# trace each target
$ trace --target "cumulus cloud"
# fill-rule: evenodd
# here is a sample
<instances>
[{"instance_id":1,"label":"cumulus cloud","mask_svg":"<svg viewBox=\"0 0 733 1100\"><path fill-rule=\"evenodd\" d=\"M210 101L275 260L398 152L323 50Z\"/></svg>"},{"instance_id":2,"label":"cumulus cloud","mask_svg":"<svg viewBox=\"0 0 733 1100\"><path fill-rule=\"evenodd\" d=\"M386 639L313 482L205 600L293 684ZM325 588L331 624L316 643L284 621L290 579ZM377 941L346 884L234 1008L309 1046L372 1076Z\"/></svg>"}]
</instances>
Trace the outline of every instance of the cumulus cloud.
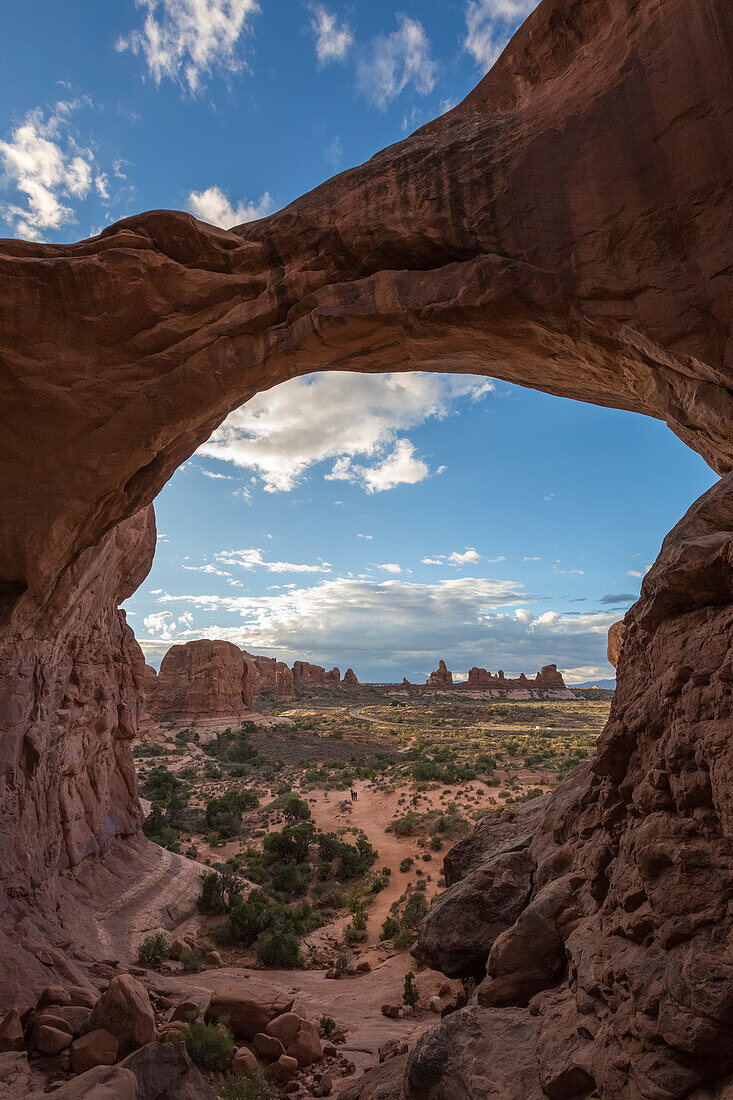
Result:
<instances>
[{"instance_id":1,"label":"cumulus cloud","mask_svg":"<svg viewBox=\"0 0 733 1100\"><path fill-rule=\"evenodd\" d=\"M95 158L93 152L79 144L71 128L73 112L90 103L85 98L72 101L58 102L48 113L39 108L28 113L20 124L12 130L7 140L0 142L0 164L6 184L19 194L17 200L0 204L0 215L16 236L32 240L43 240L48 232L76 222L75 204L95 192L101 200L109 199L108 180L105 174L95 170Z\"/></svg>"},{"instance_id":2,"label":"cumulus cloud","mask_svg":"<svg viewBox=\"0 0 733 1100\"><path fill-rule=\"evenodd\" d=\"M436 66L431 56L429 40L421 23L402 14L398 14L398 29L389 35L380 34L373 39L369 48L359 60L357 67L357 80L359 89L370 102L383 109L410 85L419 93L425 95L434 90Z\"/></svg>"},{"instance_id":3,"label":"cumulus cloud","mask_svg":"<svg viewBox=\"0 0 733 1100\"><path fill-rule=\"evenodd\" d=\"M482 555L473 547L466 547L463 552L455 551L448 555L437 555L433 557L423 557L421 560L422 564L437 566L440 565L447 565L458 568L468 564L474 564L482 560L492 564L506 561L505 556L501 555L496 557L486 558Z\"/></svg>"},{"instance_id":4,"label":"cumulus cloud","mask_svg":"<svg viewBox=\"0 0 733 1100\"><path fill-rule=\"evenodd\" d=\"M118 39L114 47L121 52L127 50L142 57L148 72L158 86L165 77L180 83L194 93L200 90L203 76L215 70L233 73L240 70L244 65L240 51L240 39L249 27L252 16L260 9L257 0L135 0L136 6L144 12L143 26Z\"/></svg>"},{"instance_id":5,"label":"cumulus cloud","mask_svg":"<svg viewBox=\"0 0 733 1100\"><path fill-rule=\"evenodd\" d=\"M383 571L387 572L391 574L400 574L402 570L400 565L396 563L384 563L378 565L377 568Z\"/></svg>"},{"instance_id":6,"label":"cumulus cloud","mask_svg":"<svg viewBox=\"0 0 733 1100\"><path fill-rule=\"evenodd\" d=\"M464 47L473 58L481 70L485 72L492 66L516 28L537 6L538 0L469 0L466 6L466 35L464 39Z\"/></svg>"},{"instance_id":7,"label":"cumulus cloud","mask_svg":"<svg viewBox=\"0 0 733 1100\"><path fill-rule=\"evenodd\" d=\"M366 675L386 679L429 672L441 656L458 672L477 664L495 670L500 667L512 674L531 673L551 661L564 670L592 666L611 676L613 672L605 662L606 632L617 616L613 613L569 615L551 611L537 616L526 606L526 597L519 582L455 576L432 584L421 584L390 577L380 582L354 578L329 578L311 587L296 587L260 596L162 594L159 602L169 607L179 604L194 612L197 628L186 626L175 630L178 641L196 637L225 638L254 652L271 653L289 661L302 657L321 662L347 661ZM155 637L141 640L146 650L160 641Z\"/></svg>"},{"instance_id":8,"label":"cumulus cloud","mask_svg":"<svg viewBox=\"0 0 733 1100\"><path fill-rule=\"evenodd\" d=\"M269 192L265 192L257 203L243 200L234 205L225 193L217 186L212 186L201 192L191 191L188 196L188 208L199 219L212 225L227 229L264 217L272 211L274 206Z\"/></svg>"},{"instance_id":9,"label":"cumulus cloud","mask_svg":"<svg viewBox=\"0 0 733 1100\"><path fill-rule=\"evenodd\" d=\"M316 564L306 564L281 561L270 561L265 559L262 550L257 548L226 550L216 554L214 559L221 565L238 566L246 570L262 569L272 573L331 573L331 563L321 560Z\"/></svg>"},{"instance_id":10,"label":"cumulus cloud","mask_svg":"<svg viewBox=\"0 0 733 1100\"><path fill-rule=\"evenodd\" d=\"M334 461L327 479L351 481L371 493L384 491L400 484L413 484L431 474L428 464L416 455L414 445L401 434L431 419L440 419L452 414L461 400L476 400L494 388L489 380L466 376L445 376L420 373L365 375L339 371L294 379L259 395L231 414L198 453L256 471L267 492L290 491L300 484L312 466L328 460ZM353 462L356 456L372 460L367 464Z\"/></svg>"},{"instance_id":11,"label":"cumulus cloud","mask_svg":"<svg viewBox=\"0 0 733 1100\"><path fill-rule=\"evenodd\" d=\"M628 570L626 573L627 576L633 577L639 579L643 578L643 573L639 571L635 570Z\"/></svg>"},{"instance_id":12,"label":"cumulus cloud","mask_svg":"<svg viewBox=\"0 0 733 1100\"><path fill-rule=\"evenodd\" d=\"M312 8L311 27L316 38L316 53L320 68L331 61L344 60L353 42L353 35L347 23L339 21L337 17L322 4L315 4Z\"/></svg>"}]
</instances>

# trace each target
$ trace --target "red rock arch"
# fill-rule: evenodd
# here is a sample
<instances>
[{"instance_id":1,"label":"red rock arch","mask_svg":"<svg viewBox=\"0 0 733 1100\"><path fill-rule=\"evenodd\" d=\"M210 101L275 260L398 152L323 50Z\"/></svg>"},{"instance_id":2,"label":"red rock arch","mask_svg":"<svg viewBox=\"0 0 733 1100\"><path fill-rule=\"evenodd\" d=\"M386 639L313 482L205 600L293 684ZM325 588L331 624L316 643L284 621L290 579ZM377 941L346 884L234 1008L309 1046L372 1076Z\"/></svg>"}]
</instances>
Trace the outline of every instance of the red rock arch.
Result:
<instances>
[{"instance_id":1,"label":"red rock arch","mask_svg":"<svg viewBox=\"0 0 733 1100\"><path fill-rule=\"evenodd\" d=\"M260 390L312 369L434 370L484 373L565 396L661 417L722 475L733 467L731 360L733 177L733 10L727 0L543 0L488 76L449 114L263 221L224 233L177 212L153 212L123 221L91 240L66 247L5 241L0 248L0 391L4 411L0 479L0 760L3 786L0 873L8 902L0 932L0 954L23 958L25 981L48 980L29 951L19 955L17 928L56 890L58 872L137 832L139 820L129 748L144 671L139 650L116 604L139 584L153 557L152 499L174 470L234 407ZM511 951L522 955L538 920L555 935L553 1033L577 1037L560 1046L535 1027L540 1078L554 1096L570 1095L575 1058L604 1096L682 1096L711 1074L711 1052L727 1045L733 983L713 939L729 931L731 653L733 610L730 487L726 478L695 506L669 539L627 622L616 703L597 763L554 798L530 850L535 869L532 901L512 927L483 999L496 1005L498 977L511 994ZM677 867L677 887L658 890L636 879L666 866ZM578 1043L580 1003L596 1016L595 1035ZM684 897L703 902L686 923L674 906ZM418 1059L409 1080L413 1096L423 1095ZM638 990L660 988L655 1008ZM716 1054L718 1076L730 1067Z\"/></svg>"}]
</instances>

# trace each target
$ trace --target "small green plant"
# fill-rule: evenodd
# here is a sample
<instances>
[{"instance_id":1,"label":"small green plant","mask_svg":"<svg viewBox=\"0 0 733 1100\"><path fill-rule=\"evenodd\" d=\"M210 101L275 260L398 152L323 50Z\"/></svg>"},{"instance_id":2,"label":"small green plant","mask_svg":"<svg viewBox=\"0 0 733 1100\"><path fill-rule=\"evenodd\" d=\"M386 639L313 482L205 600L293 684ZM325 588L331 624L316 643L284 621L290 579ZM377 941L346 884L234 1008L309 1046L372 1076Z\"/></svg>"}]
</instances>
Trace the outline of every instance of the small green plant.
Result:
<instances>
[{"instance_id":1,"label":"small green plant","mask_svg":"<svg viewBox=\"0 0 733 1100\"><path fill-rule=\"evenodd\" d=\"M282 969L303 969L305 965L305 960L300 952L298 942L294 935L280 931L264 931L258 936L254 944L254 950L259 960L264 966Z\"/></svg>"},{"instance_id":2,"label":"small green plant","mask_svg":"<svg viewBox=\"0 0 733 1100\"><path fill-rule=\"evenodd\" d=\"M400 932L400 924L399 920L391 916L388 916L383 923L380 935L380 940L384 940L393 939Z\"/></svg>"},{"instance_id":3,"label":"small green plant","mask_svg":"<svg viewBox=\"0 0 733 1100\"><path fill-rule=\"evenodd\" d=\"M408 971L405 977L403 995L403 1004L413 1007L418 1003L420 996L418 989L413 985L414 972Z\"/></svg>"},{"instance_id":4,"label":"small green plant","mask_svg":"<svg viewBox=\"0 0 733 1100\"><path fill-rule=\"evenodd\" d=\"M412 868L414 861L413 857L407 857L403 858L400 863L399 868L401 872L406 873Z\"/></svg>"},{"instance_id":5,"label":"small green plant","mask_svg":"<svg viewBox=\"0 0 733 1100\"><path fill-rule=\"evenodd\" d=\"M326 1015L322 1015L319 1026L319 1028L323 1030L326 1036L330 1036L337 1026L334 1019Z\"/></svg>"},{"instance_id":6,"label":"small green plant","mask_svg":"<svg viewBox=\"0 0 733 1100\"><path fill-rule=\"evenodd\" d=\"M275 1088L267 1079L263 1071L259 1070L251 1074L233 1073L226 1077L223 1088L220 1094L221 1100L278 1100L279 1094Z\"/></svg>"},{"instance_id":7,"label":"small green plant","mask_svg":"<svg viewBox=\"0 0 733 1100\"><path fill-rule=\"evenodd\" d=\"M144 939L138 948L138 962L145 964L150 964L162 961L168 958L170 949L169 942L163 934L160 933L156 934L152 934Z\"/></svg>"},{"instance_id":8,"label":"small green plant","mask_svg":"<svg viewBox=\"0 0 733 1100\"><path fill-rule=\"evenodd\" d=\"M183 951L180 958L184 971L188 973L194 973L201 970L205 959L206 953L201 947L196 947Z\"/></svg>"},{"instance_id":9,"label":"small green plant","mask_svg":"<svg viewBox=\"0 0 733 1100\"><path fill-rule=\"evenodd\" d=\"M236 1050L236 1046L233 1035L225 1023L200 1023L191 1024L189 1029L183 1035L188 1053L195 1064L204 1068L214 1070L224 1069L230 1062Z\"/></svg>"}]
</instances>

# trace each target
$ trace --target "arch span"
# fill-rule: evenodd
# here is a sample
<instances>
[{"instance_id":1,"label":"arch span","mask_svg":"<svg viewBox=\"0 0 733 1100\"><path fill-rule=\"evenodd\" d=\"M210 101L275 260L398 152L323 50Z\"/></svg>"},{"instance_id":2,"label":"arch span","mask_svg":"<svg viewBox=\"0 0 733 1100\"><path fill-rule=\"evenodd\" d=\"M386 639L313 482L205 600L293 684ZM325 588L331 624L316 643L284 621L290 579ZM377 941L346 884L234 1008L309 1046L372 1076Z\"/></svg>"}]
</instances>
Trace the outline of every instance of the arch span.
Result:
<instances>
[{"instance_id":1,"label":"arch span","mask_svg":"<svg viewBox=\"0 0 733 1100\"><path fill-rule=\"evenodd\" d=\"M56 246L7 241L0 246L0 388L5 416L0 468L0 757L3 772L0 865L5 904L0 922L0 954L18 988L49 982L32 944L49 931L56 897L71 869L140 829L129 741L134 734L143 658L117 604L139 584L152 560L154 528L150 503L170 474L233 408L261 389L314 369L470 371L661 418L723 476L733 468L732 394L733 10L727 0L543 0L478 89L447 115L261 222L222 232L177 212L154 212L131 218L78 245ZM524 1010L529 990L551 989L523 1052L549 1096L578 1095L581 1084L605 1097L681 1097L730 1071L733 974L720 946L731 932L733 771L729 741L733 675L732 480L726 475L671 533L626 625L616 700L598 760L559 789L525 839L534 868L531 900L496 950L465 1035L477 1048L440 1050L443 1024L411 1061L407 1089L423 1097L429 1066L439 1066L432 1096L451 1096L452 1073L486 1072L480 1044ZM463 902L455 891L446 898L459 928ZM481 834L482 858L491 859L493 839Z\"/></svg>"}]
</instances>

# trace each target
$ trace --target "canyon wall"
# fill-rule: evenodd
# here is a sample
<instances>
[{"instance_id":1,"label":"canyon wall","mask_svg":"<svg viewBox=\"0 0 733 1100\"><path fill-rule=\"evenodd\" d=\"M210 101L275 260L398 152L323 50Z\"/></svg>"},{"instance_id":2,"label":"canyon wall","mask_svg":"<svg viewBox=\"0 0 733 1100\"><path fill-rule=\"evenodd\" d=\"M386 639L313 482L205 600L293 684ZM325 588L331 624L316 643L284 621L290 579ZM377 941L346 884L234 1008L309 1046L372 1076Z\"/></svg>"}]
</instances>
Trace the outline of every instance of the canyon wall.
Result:
<instances>
[{"instance_id":1,"label":"canyon wall","mask_svg":"<svg viewBox=\"0 0 733 1100\"><path fill-rule=\"evenodd\" d=\"M142 580L153 552L148 505L173 472L238 403L296 374L323 369L474 372L662 419L722 475L733 467L731 358L733 181L733 9L728 0L542 0L484 81L448 114L268 218L225 233L181 213L157 211L130 218L75 246L4 240L0 246L0 397L5 416L0 448L0 660L2 664L2 917L57 891L69 865L100 853L140 824L129 754L145 663L116 604ZM428 1033L411 1059L405 1087L413 1098L485 1095L522 1080L518 1095L707 1100L730 1086L732 971L729 957L732 782L728 673L733 651L731 493L727 477L694 507L667 542L625 624L613 711L597 762L574 775L548 802L540 830L498 843L493 858L527 857L504 870L519 890L503 909L508 925L492 940L477 1000ZM453 884L467 912L476 895L495 911L495 862L473 894L466 878Z\"/></svg>"}]
</instances>

